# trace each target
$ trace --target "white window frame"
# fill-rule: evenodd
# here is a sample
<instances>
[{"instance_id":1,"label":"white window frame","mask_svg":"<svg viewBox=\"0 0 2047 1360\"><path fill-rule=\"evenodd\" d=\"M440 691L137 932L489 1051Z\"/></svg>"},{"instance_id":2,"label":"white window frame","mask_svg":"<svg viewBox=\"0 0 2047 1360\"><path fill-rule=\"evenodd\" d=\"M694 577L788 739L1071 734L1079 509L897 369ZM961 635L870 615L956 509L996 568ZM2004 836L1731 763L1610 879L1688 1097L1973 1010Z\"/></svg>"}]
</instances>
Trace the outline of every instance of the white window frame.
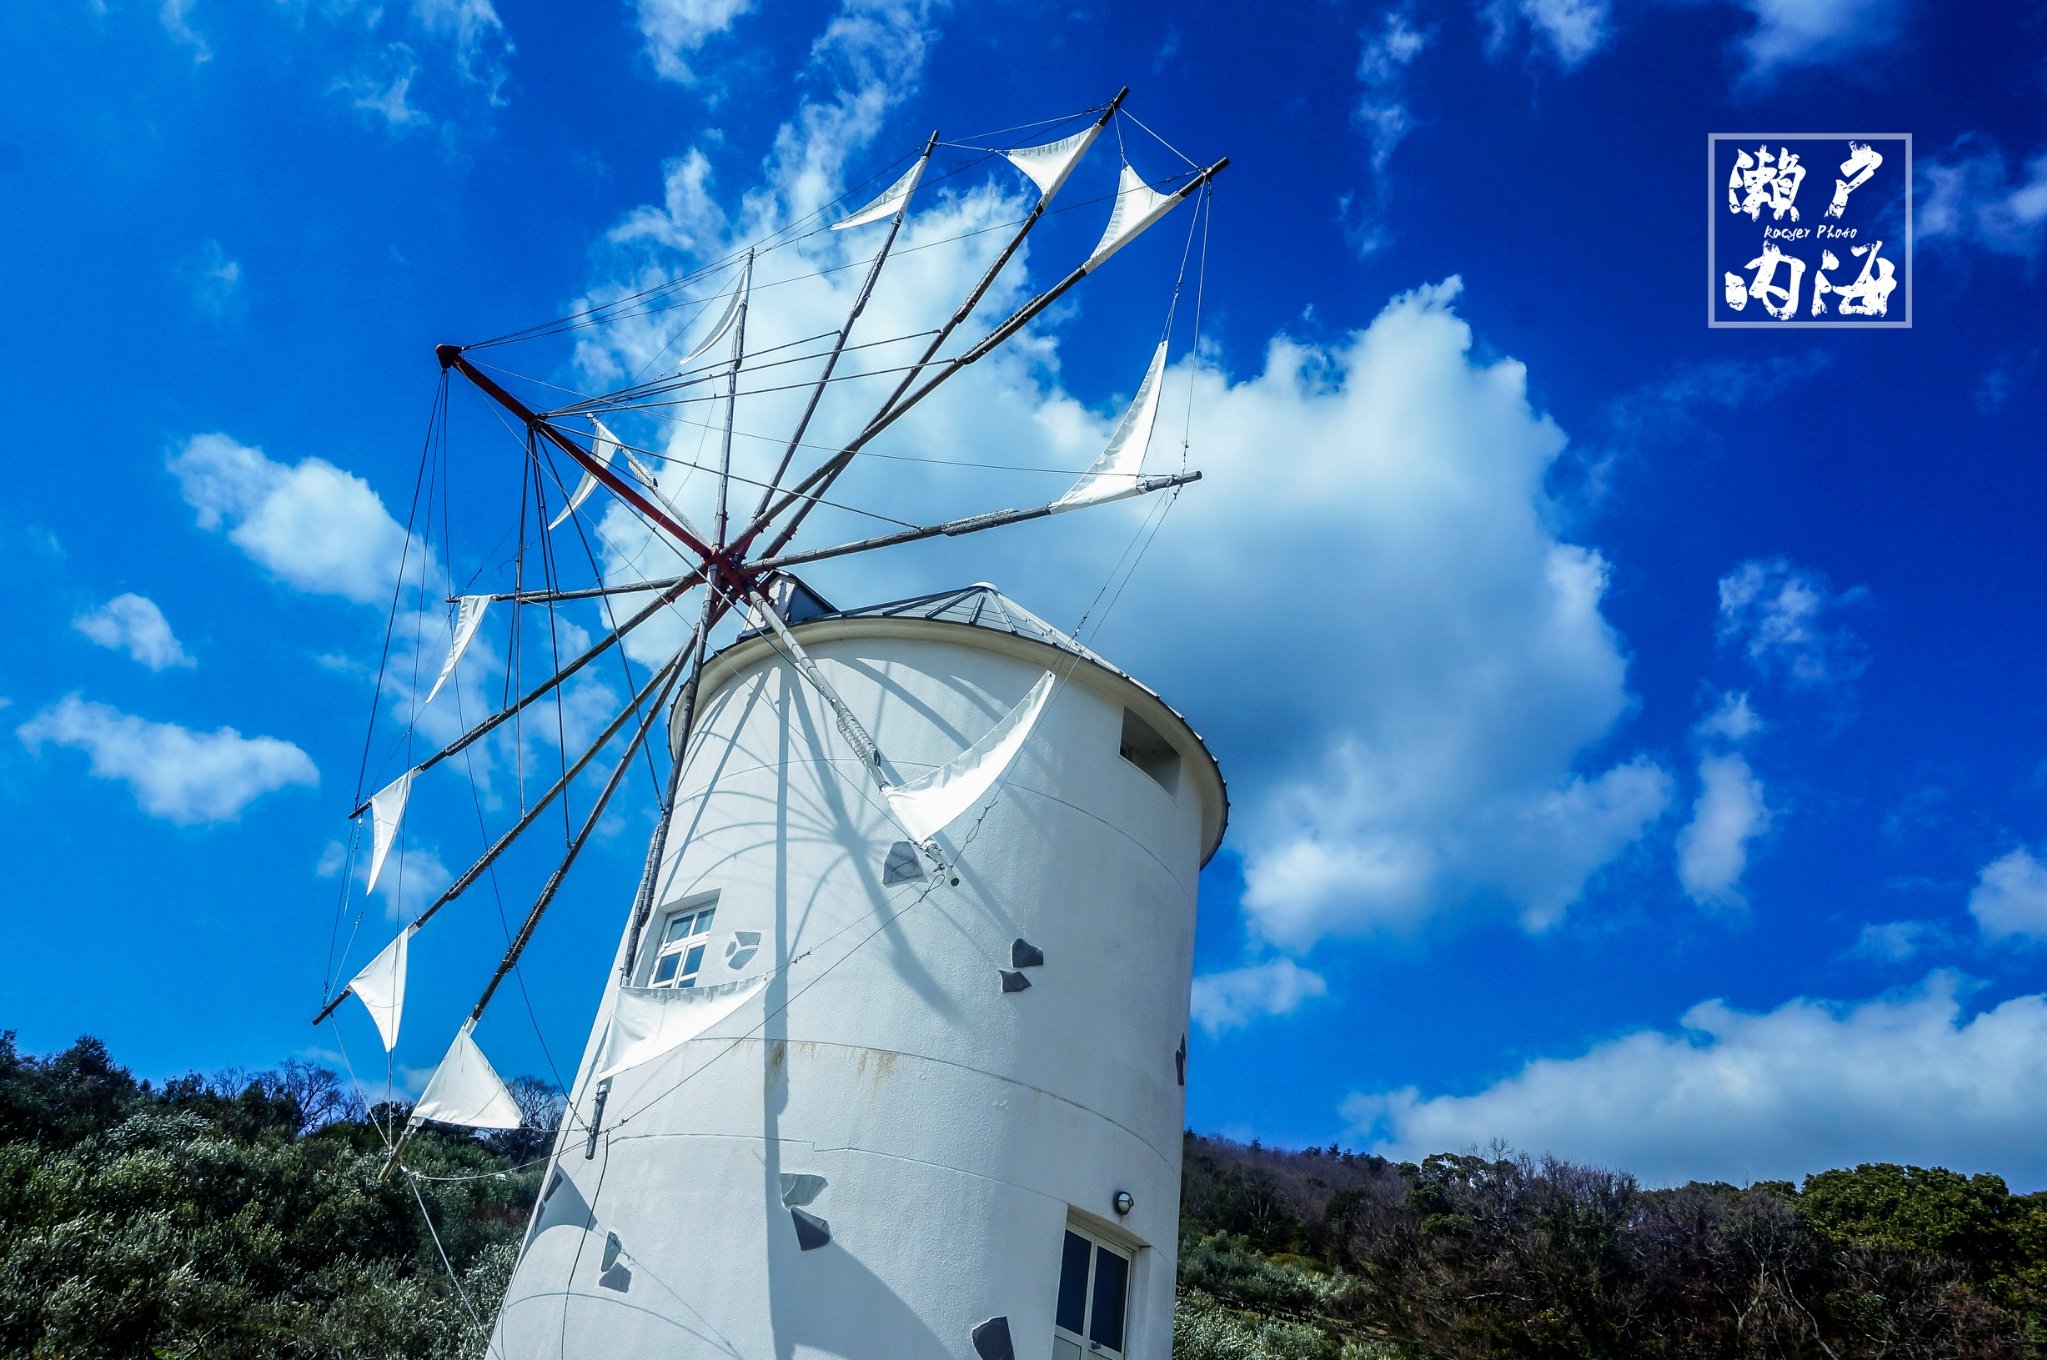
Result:
<instances>
[{"instance_id":1,"label":"white window frame","mask_svg":"<svg viewBox=\"0 0 2047 1360\"><path fill-rule=\"evenodd\" d=\"M660 916L655 948L649 954L642 986L688 988L697 985L710 958L709 948L719 895L713 893L683 901L665 910ZM671 957L677 960L674 973L665 980L660 977L663 961ZM671 938L672 927L686 918L691 922L685 934ZM687 968L691 950L697 951L697 963L694 969Z\"/></svg>"},{"instance_id":2,"label":"white window frame","mask_svg":"<svg viewBox=\"0 0 2047 1360\"><path fill-rule=\"evenodd\" d=\"M1083 1357L1122 1360L1130 1351L1133 1320L1131 1306L1138 1266L1138 1249L1126 1242L1110 1237L1078 1219L1069 1219L1064 1225L1060 1240L1061 1280L1063 1284L1066 1233L1089 1243L1088 1266L1083 1291L1082 1329L1077 1333L1059 1325L1057 1317L1057 1292L1054 1299L1054 1337L1078 1348ZM1096 1272L1104 1250L1125 1262L1123 1296L1122 1347L1116 1349L1091 1341L1088 1335L1094 1322Z\"/></svg>"}]
</instances>

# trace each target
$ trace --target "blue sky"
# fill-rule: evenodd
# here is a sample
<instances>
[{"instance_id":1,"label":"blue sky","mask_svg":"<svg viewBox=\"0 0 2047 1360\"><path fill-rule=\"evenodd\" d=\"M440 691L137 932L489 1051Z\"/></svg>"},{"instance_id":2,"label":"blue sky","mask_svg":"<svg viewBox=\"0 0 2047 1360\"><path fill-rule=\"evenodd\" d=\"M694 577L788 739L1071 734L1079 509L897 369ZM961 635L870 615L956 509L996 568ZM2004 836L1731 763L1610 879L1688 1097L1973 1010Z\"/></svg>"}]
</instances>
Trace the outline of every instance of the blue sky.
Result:
<instances>
[{"instance_id":1,"label":"blue sky","mask_svg":"<svg viewBox=\"0 0 2047 1360\"><path fill-rule=\"evenodd\" d=\"M1865 1159L1937 1162L2046 1186L2047 703L2042 696L2041 263L2047 240L2047 22L2019 5L1947 10L1907 0L1548 0L1266 7L645 0L576 12L512 0L63 1L0 14L14 69L0 101L0 220L12 324L0 345L18 447L0 525L10 645L0 656L0 776L10 947L0 953L0 1021L38 1051L91 1031L151 1075L336 1050L313 1030L368 715L383 712L369 786L405 766L373 679L443 342L496 335L705 261L862 185L922 144L1074 113L1132 85L1131 111L1194 160L1230 155L1208 222L1198 359L1184 299L1155 464L1201 467L1107 616L1087 611L1151 509L1137 504L815 573L841 603L989 580L1153 683L1210 738L1232 782L1234 826L1204 880L1188 1119L1197 1129L1416 1154L1503 1139L1669 1178L1786 1176ZM1900 331L1708 330L1703 317L1710 132L1913 133L1915 324ZM1054 481L901 458L1082 467L1135 386L1169 300L1190 216L1182 210L915 422L844 486L852 503L939 516L1025 501ZM502 1069L539 1072L578 1046L648 828L645 783L613 817L482 1036ZM905 334L948 305L1024 202L1022 178L948 148L957 176L919 196L927 249L877 306L874 334ZM455 579L498 580L520 465L481 404L451 410L446 527L422 535ZM496 906L479 890L421 946L398 1080L429 1067L504 938ZM516 805L519 751L494 747L468 782L423 783L406 844L407 901L476 852L478 825ZM642 361L670 337L653 324L501 351L507 368L571 386ZM1019 301L1083 251L1099 205L1048 221L1000 296ZM473 718L510 655L500 619L456 695ZM781 296L798 329L849 286L792 277ZM1132 123L1123 146L1153 179L1184 167ZM562 720L589 726L624 677L605 671ZM504 911L523 911L539 862L500 875ZM792 254L812 270L853 258L823 237ZM375 1041L353 1013L339 1035L359 1061ZM820 514L816 541L867 521ZM617 572L630 529L605 519Z\"/></svg>"}]
</instances>

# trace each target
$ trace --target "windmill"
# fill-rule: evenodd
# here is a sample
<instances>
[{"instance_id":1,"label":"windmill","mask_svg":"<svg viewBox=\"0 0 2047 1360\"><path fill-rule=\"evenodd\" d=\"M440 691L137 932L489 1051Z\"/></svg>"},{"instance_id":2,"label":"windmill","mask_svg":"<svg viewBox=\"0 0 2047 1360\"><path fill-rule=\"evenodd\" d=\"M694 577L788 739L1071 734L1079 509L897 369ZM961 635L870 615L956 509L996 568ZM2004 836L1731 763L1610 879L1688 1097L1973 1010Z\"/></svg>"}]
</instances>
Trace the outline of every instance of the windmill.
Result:
<instances>
[{"instance_id":1,"label":"windmill","mask_svg":"<svg viewBox=\"0 0 2047 1360\"><path fill-rule=\"evenodd\" d=\"M525 448L534 510L550 534L580 523L594 493L686 564L672 575L567 586L540 536L544 581L526 585L524 525L511 589L453 596L449 649L413 718L451 682L495 605L552 612L586 601L605 608L608 629L358 803L369 836L365 893L387 869L417 779L561 697L563 685L696 592L689 634L633 680L631 699L573 752L564 741L555 777L337 993L318 1018L356 996L389 1052L397 1045L413 939L554 810L563 817L563 848L389 1151L388 1173L423 1123L512 1128L520 1113L474 1033L636 763L666 756L652 841L492 1342L491 1355L920 1356L1166 1356L1170 1342L1195 876L1219 842L1228 808L1219 771L1192 728L1147 687L989 585L840 610L792 574L795 568L927 539L954 538L1187 485L1199 472L1144 473L1166 371L1173 308L1130 405L1097 458L1055 499L802 549L797 532L873 442L955 376L994 351L1220 173L1222 160L1152 185L1123 160L1100 238L1080 262L956 352L946 352L1105 129L1120 125L1126 90L1050 142L980 150L1027 175L1036 199L951 315L929 332L854 345L854 336L941 141L936 134L872 202L817 230L873 229L880 241L835 332L749 353L748 316L786 230L721 261L729 286L702 298L700 272L483 345L441 346L440 421L458 376L509 417ZM688 299L710 320L659 374L545 409L509 389L483 354L500 344L655 315ZM723 411L706 508L688 514L671 476L676 451L621 439L612 425L694 404ZM744 383L779 365L802 368L796 420L765 477L735 470ZM854 377L894 379L886 396L806 473L790 478L827 394ZM856 350L906 343L914 357L891 367L841 367ZM551 515L545 490L556 460L581 475Z\"/></svg>"}]
</instances>

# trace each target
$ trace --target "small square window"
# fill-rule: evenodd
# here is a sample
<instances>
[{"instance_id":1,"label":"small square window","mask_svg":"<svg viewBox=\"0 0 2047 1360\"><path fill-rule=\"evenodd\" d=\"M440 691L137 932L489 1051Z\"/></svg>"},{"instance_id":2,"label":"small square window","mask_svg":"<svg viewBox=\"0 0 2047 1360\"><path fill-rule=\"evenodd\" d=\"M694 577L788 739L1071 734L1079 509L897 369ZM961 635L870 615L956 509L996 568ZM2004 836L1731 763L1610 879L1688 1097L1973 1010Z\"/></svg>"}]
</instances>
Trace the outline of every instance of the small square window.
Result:
<instances>
[{"instance_id":1,"label":"small square window","mask_svg":"<svg viewBox=\"0 0 2047 1360\"><path fill-rule=\"evenodd\" d=\"M661 944L654 957L646 986L689 988L696 986L706 953L716 908L699 901L674 910L664 919L659 936Z\"/></svg>"}]
</instances>

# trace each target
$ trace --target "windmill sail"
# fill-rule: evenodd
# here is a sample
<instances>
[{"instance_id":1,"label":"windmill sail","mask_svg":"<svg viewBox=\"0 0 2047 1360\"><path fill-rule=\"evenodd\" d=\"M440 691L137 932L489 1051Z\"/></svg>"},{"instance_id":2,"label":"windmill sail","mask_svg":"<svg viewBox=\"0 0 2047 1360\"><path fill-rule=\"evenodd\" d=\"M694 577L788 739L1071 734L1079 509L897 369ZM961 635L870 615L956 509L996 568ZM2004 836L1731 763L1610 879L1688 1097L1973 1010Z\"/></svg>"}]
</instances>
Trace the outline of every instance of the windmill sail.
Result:
<instances>
[{"instance_id":1,"label":"windmill sail","mask_svg":"<svg viewBox=\"0 0 2047 1360\"><path fill-rule=\"evenodd\" d=\"M699 1036L732 1015L765 988L768 978L761 977L717 986L688 988L661 987L653 988L621 987L618 991L598 1080L604 1080L650 1061Z\"/></svg>"},{"instance_id":2,"label":"windmill sail","mask_svg":"<svg viewBox=\"0 0 2047 1360\"><path fill-rule=\"evenodd\" d=\"M387 1052L395 1048L403 1008L407 976L408 944L412 931L409 927L401 930L394 940L348 983L347 987L364 1005L377 1029Z\"/></svg>"},{"instance_id":3,"label":"windmill sail","mask_svg":"<svg viewBox=\"0 0 2047 1360\"><path fill-rule=\"evenodd\" d=\"M486 595L465 595L458 599L456 617L450 649L435 681L421 705L430 704L453 673L461 657L474 638L491 598ZM586 483L594 484L594 479L586 478ZM565 510L563 514L564 519L569 512Z\"/></svg>"},{"instance_id":4,"label":"windmill sail","mask_svg":"<svg viewBox=\"0 0 2047 1360\"><path fill-rule=\"evenodd\" d=\"M550 531L559 527L583 504L598 485L598 479L594 473L586 469L582 477L563 508L548 525ZM592 437L592 454L601 465L609 467L620 446L607 428L593 418L596 433Z\"/></svg>"},{"instance_id":5,"label":"windmill sail","mask_svg":"<svg viewBox=\"0 0 2047 1360\"><path fill-rule=\"evenodd\" d=\"M850 215L831 225L831 230L838 231L871 223L892 216L917 188L928 160L927 156L920 155L907 172L875 199Z\"/></svg>"},{"instance_id":6,"label":"windmill sail","mask_svg":"<svg viewBox=\"0 0 2047 1360\"><path fill-rule=\"evenodd\" d=\"M1160 342L1137 393L1098 459L1067 492L1053 503L1051 509L1057 513L1129 493L1134 487L1156 423L1168 343Z\"/></svg>"},{"instance_id":7,"label":"windmill sail","mask_svg":"<svg viewBox=\"0 0 2047 1360\"><path fill-rule=\"evenodd\" d=\"M479 1128L511 1129L520 1127L524 1118L510 1093L471 1036L475 1022L473 1018L464 1023L443 1060L412 1109L412 1122L429 1121Z\"/></svg>"},{"instance_id":8,"label":"windmill sail","mask_svg":"<svg viewBox=\"0 0 2047 1360\"><path fill-rule=\"evenodd\" d=\"M1173 193L1161 193L1145 183L1126 162L1121 169L1114 209L1100 239L1084 268L1095 268L1158 220L1178 202L1180 195Z\"/></svg>"},{"instance_id":9,"label":"windmill sail","mask_svg":"<svg viewBox=\"0 0 2047 1360\"><path fill-rule=\"evenodd\" d=\"M703 339L679 361L678 369L685 369L714 346L731 330L750 291L752 261L749 255L739 286L734 292L724 312Z\"/></svg>"},{"instance_id":10,"label":"windmill sail","mask_svg":"<svg viewBox=\"0 0 2047 1360\"><path fill-rule=\"evenodd\" d=\"M1047 671L1014 708L960 755L915 780L883 790L896 817L917 841L926 841L985 796L1006 771L1028 739L1049 698L1055 676Z\"/></svg>"},{"instance_id":11,"label":"windmill sail","mask_svg":"<svg viewBox=\"0 0 2047 1360\"><path fill-rule=\"evenodd\" d=\"M372 853L370 867L364 890L366 894L374 889L382 868L395 837L409 796L410 785L418 771L411 769L372 796L369 809L372 821Z\"/></svg>"},{"instance_id":12,"label":"windmill sail","mask_svg":"<svg viewBox=\"0 0 2047 1360\"><path fill-rule=\"evenodd\" d=\"M1001 154L1037 184L1043 196L1049 198L1055 194L1101 131L1102 124L1096 123L1076 134L1047 144L1005 151Z\"/></svg>"}]
</instances>

